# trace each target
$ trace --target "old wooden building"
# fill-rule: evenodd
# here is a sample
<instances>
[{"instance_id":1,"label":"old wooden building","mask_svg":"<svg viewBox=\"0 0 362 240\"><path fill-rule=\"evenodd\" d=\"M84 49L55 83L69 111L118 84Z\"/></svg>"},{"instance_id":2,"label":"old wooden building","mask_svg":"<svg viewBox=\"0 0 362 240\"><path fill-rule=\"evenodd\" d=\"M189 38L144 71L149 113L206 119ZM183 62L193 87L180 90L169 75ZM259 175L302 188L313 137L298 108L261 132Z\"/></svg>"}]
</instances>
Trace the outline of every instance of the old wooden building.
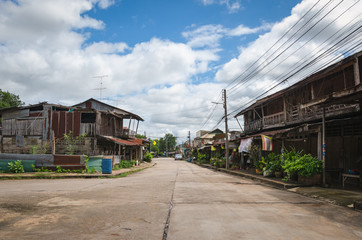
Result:
<instances>
[{"instance_id":1,"label":"old wooden building","mask_svg":"<svg viewBox=\"0 0 362 240\"><path fill-rule=\"evenodd\" d=\"M2 133L1 152L10 153L30 153L35 146L41 147L39 151L51 153L63 154L70 150L74 151L73 154L100 155L115 155L125 159L138 159L142 158L141 149L143 144L133 139L137 131L139 122L144 120L140 116L104 103L91 98L84 102L71 106L64 106L43 102L38 104L20 107L1 109L0 114L2 118ZM73 141L68 141L65 135L71 137ZM69 145L73 145L71 149L69 149Z\"/></svg>"},{"instance_id":2,"label":"old wooden building","mask_svg":"<svg viewBox=\"0 0 362 240\"><path fill-rule=\"evenodd\" d=\"M362 87L360 77L362 73L362 53L359 52L310 76L283 90L259 100L237 114L235 118L243 118L244 124L244 139L251 136L255 139L260 139L261 134L273 137L273 151L280 153L282 147L295 147L322 159L325 151L325 158L326 170L346 172L350 169L358 169L362 173L362 118L361 113Z\"/></svg>"}]
</instances>

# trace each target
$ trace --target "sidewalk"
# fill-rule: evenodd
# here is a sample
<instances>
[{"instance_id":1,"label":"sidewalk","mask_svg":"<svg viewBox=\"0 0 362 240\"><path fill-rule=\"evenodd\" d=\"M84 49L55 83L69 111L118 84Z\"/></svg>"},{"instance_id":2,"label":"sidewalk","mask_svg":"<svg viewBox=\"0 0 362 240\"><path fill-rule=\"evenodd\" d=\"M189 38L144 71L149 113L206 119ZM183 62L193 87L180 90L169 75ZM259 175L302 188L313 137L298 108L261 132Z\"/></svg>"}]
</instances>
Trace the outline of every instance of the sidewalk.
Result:
<instances>
[{"instance_id":1,"label":"sidewalk","mask_svg":"<svg viewBox=\"0 0 362 240\"><path fill-rule=\"evenodd\" d=\"M360 188L343 189L339 188L327 188L316 186L308 186L296 183L287 183L278 178L268 177L264 177L260 175L242 170L231 170L223 168L216 168L208 164L201 164L199 166L234 175L258 181L271 186L289 191L320 200L325 201L332 204L353 208L357 210L362 210L362 189Z\"/></svg>"},{"instance_id":2,"label":"sidewalk","mask_svg":"<svg viewBox=\"0 0 362 240\"><path fill-rule=\"evenodd\" d=\"M0 180L29 179L47 179L70 178L110 178L121 177L125 175L137 172L151 167L157 164L153 162L150 163L146 162L142 162L140 165L129 168L116 170L112 170L112 174L108 174L96 173L92 174L88 173L66 173L44 172L36 172L11 174L9 173L0 173Z\"/></svg>"}]
</instances>

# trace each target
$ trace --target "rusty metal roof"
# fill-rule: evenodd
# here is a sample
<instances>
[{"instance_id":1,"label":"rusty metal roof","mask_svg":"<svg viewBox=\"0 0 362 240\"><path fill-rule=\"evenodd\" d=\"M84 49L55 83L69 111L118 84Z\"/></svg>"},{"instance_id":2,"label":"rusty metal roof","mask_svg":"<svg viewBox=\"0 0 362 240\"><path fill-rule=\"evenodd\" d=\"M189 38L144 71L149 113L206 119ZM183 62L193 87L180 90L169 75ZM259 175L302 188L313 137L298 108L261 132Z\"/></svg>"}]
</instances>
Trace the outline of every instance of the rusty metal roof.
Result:
<instances>
[{"instance_id":1,"label":"rusty metal roof","mask_svg":"<svg viewBox=\"0 0 362 240\"><path fill-rule=\"evenodd\" d=\"M133 139L129 139L127 140L118 138L109 136L99 136L101 137L118 144L120 145L127 146L143 146L143 145L133 141L130 141Z\"/></svg>"}]
</instances>

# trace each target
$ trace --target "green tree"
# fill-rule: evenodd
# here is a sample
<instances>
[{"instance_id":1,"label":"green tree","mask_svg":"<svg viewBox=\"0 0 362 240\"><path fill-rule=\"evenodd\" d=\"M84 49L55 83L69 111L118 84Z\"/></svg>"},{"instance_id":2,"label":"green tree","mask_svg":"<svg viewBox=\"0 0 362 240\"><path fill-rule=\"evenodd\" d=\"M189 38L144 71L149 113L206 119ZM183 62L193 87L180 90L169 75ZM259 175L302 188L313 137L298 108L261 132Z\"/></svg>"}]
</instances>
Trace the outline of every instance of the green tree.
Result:
<instances>
[{"instance_id":1,"label":"green tree","mask_svg":"<svg viewBox=\"0 0 362 240\"><path fill-rule=\"evenodd\" d=\"M13 94L7 91L2 91L0 88L0 109L5 108L12 107L16 107L20 106L24 104L20 99L18 95ZM2 122L2 118L0 118L0 125Z\"/></svg>"},{"instance_id":2,"label":"green tree","mask_svg":"<svg viewBox=\"0 0 362 240\"><path fill-rule=\"evenodd\" d=\"M147 139L147 137L143 135L139 134L136 134L135 137L139 139Z\"/></svg>"},{"instance_id":3,"label":"green tree","mask_svg":"<svg viewBox=\"0 0 362 240\"><path fill-rule=\"evenodd\" d=\"M164 135L164 137L159 140L159 150L162 152L167 152L174 151L174 150L176 146L176 137L172 135L174 134L168 133Z\"/></svg>"},{"instance_id":4,"label":"green tree","mask_svg":"<svg viewBox=\"0 0 362 240\"><path fill-rule=\"evenodd\" d=\"M13 94L7 91L2 91L0 88L0 108L16 107L20 106L24 104L20 99L18 95Z\"/></svg>"},{"instance_id":5,"label":"green tree","mask_svg":"<svg viewBox=\"0 0 362 240\"><path fill-rule=\"evenodd\" d=\"M159 147L159 140L155 139L154 140L150 140L151 142L151 152L159 153L160 152ZM157 144L154 144L155 143Z\"/></svg>"}]
</instances>

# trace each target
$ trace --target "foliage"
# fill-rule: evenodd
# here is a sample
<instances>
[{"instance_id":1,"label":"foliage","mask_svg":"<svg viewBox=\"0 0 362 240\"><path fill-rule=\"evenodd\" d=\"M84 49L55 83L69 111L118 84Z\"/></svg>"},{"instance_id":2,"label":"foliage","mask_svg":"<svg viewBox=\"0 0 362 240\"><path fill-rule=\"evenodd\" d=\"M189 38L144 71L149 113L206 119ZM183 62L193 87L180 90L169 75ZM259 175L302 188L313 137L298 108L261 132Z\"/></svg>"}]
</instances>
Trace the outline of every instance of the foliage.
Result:
<instances>
[{"instance_id":1,"label":"foliage","mask_svg":"<svg viewBox=\"0 0 362 240\"><path fill-rule=\"evenodd\" d=\"M18 95L13 94L7 91L2 91L0 88L0 109L4 108L13 107L17 107L25 104L21 101ZM0 118L0 123L2 122L1 119L3 118Z\"/></svg>"},{"instance_id":2,"label":"foliage","mask_svg":"<svg viewBox=\"0 0 362 240\"><path fill-rule=\"evenodd\" d=\"M139 139L146 139L148 138L144 135L140 134L136 134L135 137Z\"/></svg>"},{"instance_id":3,"label":"foliage","mask_svg":"<svg viewBox=\"0 0 362 240\"><path fill-rule=\"evenodd\" d=\"M25 172L24 169L23 165L21 160L17 160L14 162L9 162L8 164L9 168L9 172L14 173L23 173Z\"/></svg>"},{"instance_id":4,"label":"foliage","mask_svg":"<svg viewBox=\"0 0 362 240\"><path fill-rule=\"evenodd\" d=\"M253 144L251 144L248 150L249 154L249 158L252 164L256 167L255 165L259 165L259 162L262 161L261 156L261 150L260 146Z\"/></svg>"},{"instance_id":5,"label":"foliage","mask_svg":"<svg viewBox=\"0 0 362 240\"><path fill-rule=\"evenodd\" d=\"M215 158L214 165L215 167L220 168L225 168L226 165L225 158Z\"/></svg>"},{"instance_id":6,"label":"foliage","mask_svg":"<svg viewBox=\"0 0 362 240\"><path fill-rule=\"evenodd\" d=\"M265 170L270 170L272 172L278 172L282 171L283 167L282 169L281 155L278 155L274 153L270 153L265 160L266 163L264 171Z\"/></svg>"},{"instance_id":7,"label":"foliage","mask_svg":"<svg viewBox=\"0 0 362 240\"><path fill-rule=\"evenodd\" d=\"M197 163L202 164L208 163L207 157L206 154L204 154L198 153L197 159Z\"/></svg>"},{"instance_id":8,"label":"foliage","mask_svg":"<svg viewBox=\"0 0 362 240\"><path fill-rule=\"evenodd\" d=\"M150 150L153 152L158 153L156 154L160 154L159 145L159 140L155 139L153 140L151 140L151 146ZM153 144L156 143L155 145Z\"/></svg>"},{"instance_id":9,"label":"foliage","mask_svg":"<svg viewBox=\"0 0 362 240\"><path fill-rule=\"evenodd\" d=\"M58 173L68 173L72 171L68 169L64 169L60 166L56 166L56 168L55 172Z\"/></svg>"},{"instance_id":10,"label":"foliage","mask_svg":"<svg viewBox=\"0 0 362 240\"><path fill-rule=\"evenodd\" d=\"M159 151L164 152L168 152L174 150L176 146L176 137L172 135L174 134L168 133L163 136L165 137L159 139L158 143Z\"/></svg>"},{"instance_id":11,"label":"foliage","mask_svg":"<svg viewBox=\"0 0 362 240\"><path fill-rule=\"evenodd\" d=\"M130 168L134 166L135 162L135 160L122 160L121 162L120 160L119 168Z\"/></svg>"},{"instance_id":12,"label":"foliage","mask_svg":"<svg viewBox=\"0 0 362 240\"><path fill-rule=\"evenodd\" d=\"M16 107L20 106L24 104L25 103L21 101L18 95L13 94L7 91L2 91L0 88L0 108Z\"/></svg>"},{"instance_id":13,"label":"foliage","mask_svg":"<svg viewBox=\"0 0 362 240\"><path fill-rule=\"evenodd\" d=\"M48 145L46 144L45 144L41 147L37 145L32 145L30 150L30 154L46 154Z\"/></svg>"},{"instance_id":14,"label":"foliage","mask_svg":"<svg viewBox=\"0 0 362 240\"><path fill-rule=\"evenodd\" d=\"M77 144L86 137L86 133L83 134L79 136L74 137L72 131L68 131L70 132L68 134L64 134L64 138L66 146L66 154L69 155L73 155L76 151L77 149L76 144Z\"/></svg>"},{"instance_id":15,"label":"foliage","mask_svg":"<svg viewBox=\"0 0 362 240\"><path fill-rule=\"evenodd\" d=\"M192 153L192 157L197 158L198 153L198 149L193 149Z\"/></svg>"},{"instance_id":16,"label":"foliage","mask_svg":"<svg viewBox=\"0 0 362 240\"><path fill-rule=\"evenodd\" d=\"M266 162L264 156L263 158L262 156L260 160L254 160L254 167L259 170L262 171L263 171L264 167L266 166Z\"/></svg>"},{"instance_id":17,"label":"foliage","mask_svg":"<svg viewBox=\"0 0 362 240\"><path fill-rule=\"evenodd\" d=\"M152 154L148 152L148 154L147 152L145 156L144 157L144 161L149 162L151 162L153 157L153 155Z\"/></svg>"},{"instance_id":18,"label":"foliage","mask_svg":"<svg viewBox=\"0 0 362 240\"><path fill-rule=\"evenodd\" d=\"M305 155L301 156L293 161L287 162L284 166L285 171L288 173L296 173L301 176L310 177L308 176L313 176L322 172L323 168L323 162L309 154Z\"/></svg>"},{"instance_id":19,"label":"foliage","mask_svg":"<svg viewBox=\"0 0 362 240\"><path fill-rule=\"evenodd\" d=\"M34 169L35 165L33 168L34 171L39 172L51 172L53 171L45 167L37 168Z\"/></svg>"}]
</instances>

